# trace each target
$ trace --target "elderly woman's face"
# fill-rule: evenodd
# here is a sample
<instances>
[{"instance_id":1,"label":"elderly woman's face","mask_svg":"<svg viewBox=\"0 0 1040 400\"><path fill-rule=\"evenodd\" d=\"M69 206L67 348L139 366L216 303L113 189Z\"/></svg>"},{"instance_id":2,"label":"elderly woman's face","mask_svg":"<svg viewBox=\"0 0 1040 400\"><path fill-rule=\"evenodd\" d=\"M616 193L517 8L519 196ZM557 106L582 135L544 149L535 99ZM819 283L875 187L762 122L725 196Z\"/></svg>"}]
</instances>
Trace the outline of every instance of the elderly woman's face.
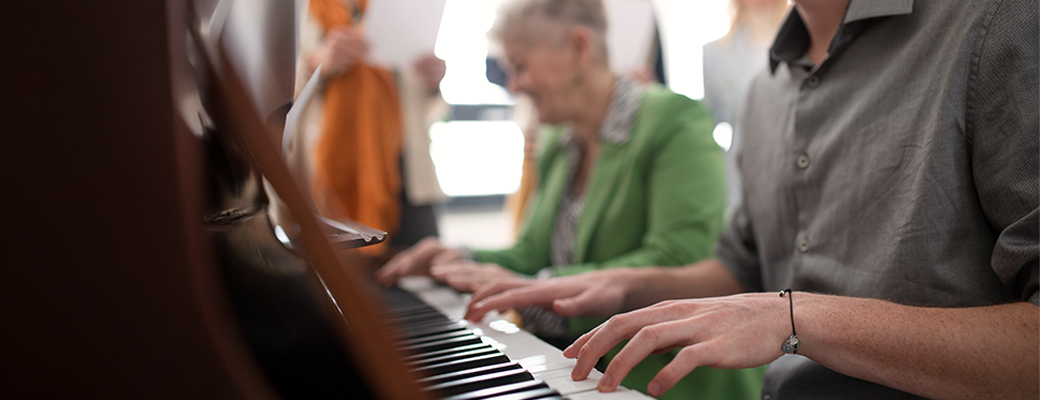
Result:
<instances>
[{"instance_id":1,"label":"elderly woman's face","mask_svg":"<svg viewBox=\"0 0 1040 400\"><path fill-rule=\"evenodd\" d=\"M566 44L550 39L532 43L521 38L508 36L502 40L508 66L510 90L528 95L538 111L541 122L552 124L567 121L571 115L571 110L579 106L580 97L576 96L581 80L576 79L577 63L574 53Z\"/></svg>"}]
</instances>

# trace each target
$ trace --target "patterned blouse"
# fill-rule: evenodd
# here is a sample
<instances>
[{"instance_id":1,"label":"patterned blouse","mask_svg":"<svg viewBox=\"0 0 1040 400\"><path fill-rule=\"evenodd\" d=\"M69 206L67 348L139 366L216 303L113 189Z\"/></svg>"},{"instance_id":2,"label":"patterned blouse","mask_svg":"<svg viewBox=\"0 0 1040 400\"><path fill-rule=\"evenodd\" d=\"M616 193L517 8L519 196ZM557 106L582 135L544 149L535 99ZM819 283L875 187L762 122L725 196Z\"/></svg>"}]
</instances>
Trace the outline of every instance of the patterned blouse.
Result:
<instances>
[{"instance_id":1,"label":"patterned blouse","mask_svg":"<svg viewBox=\"0 0 1040 400\"><path fill-rule=\"evenodd\" d=\"M552 266L542 269L537 275L537 279L546 279L555 276L554 267L574 264L574 244L578 225L584 211L585 197L576 193L577 184L576 179L585 150L580 140L575 137L571 127L566 127L559 136L560 144L569 154L569 163L567 175L567 186L563 193L551 240L550 259ZM599 130L600 140L623 146L630 138L630 132L638 111L644 88L626 77L617 76L611 102ZM563 337L567 335L566 319L551 312L537 308L520 309L525 329L549 337Z\"/></svg>"}]
</instances>

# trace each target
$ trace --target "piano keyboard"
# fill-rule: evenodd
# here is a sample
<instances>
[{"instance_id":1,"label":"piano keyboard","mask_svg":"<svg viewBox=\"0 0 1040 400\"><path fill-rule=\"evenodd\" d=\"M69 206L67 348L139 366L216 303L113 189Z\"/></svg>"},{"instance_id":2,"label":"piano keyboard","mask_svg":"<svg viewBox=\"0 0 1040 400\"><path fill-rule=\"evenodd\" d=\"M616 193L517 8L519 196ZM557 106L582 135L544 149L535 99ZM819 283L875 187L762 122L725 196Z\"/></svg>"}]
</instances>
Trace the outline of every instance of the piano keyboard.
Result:
<instances>
[{"instance_id":1,"label":"piano keyboard","mask_svg":"<svg viewBox=\"0 0 1040 400\"><path fill-rule=\"evenodd\" d=\"M388 290L385 294L387 304L394 314L391 321L401 332L398 342L407 353L412 354L404 360L407 365L424 376L419 382L422 387L447 400L524 400L565 398L575 400L610 399L650 399L640 392L621 387L611 393L601 393L596 390L596 383L602 374L594 369L585 381L574 381L569 377L576 360L564 358L559 350L492 313L480 324L462 320L465 310L465 299L452 289L437 285L426 277L407 277L399 282L399 289Z\"/></svg>"}]
</instances>

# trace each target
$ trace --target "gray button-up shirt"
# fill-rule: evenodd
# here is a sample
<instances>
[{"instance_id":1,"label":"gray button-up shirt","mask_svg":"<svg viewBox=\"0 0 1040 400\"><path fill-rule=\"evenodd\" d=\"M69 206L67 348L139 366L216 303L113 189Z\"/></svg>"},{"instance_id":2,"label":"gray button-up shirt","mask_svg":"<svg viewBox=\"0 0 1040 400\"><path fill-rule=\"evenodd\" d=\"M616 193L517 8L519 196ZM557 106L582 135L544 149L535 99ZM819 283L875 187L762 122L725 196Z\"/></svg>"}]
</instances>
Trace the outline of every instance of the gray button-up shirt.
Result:
<instances>
[{"instance_id":1,"label":"gray button-up shirt","mask_svg":"<svg viewBox=\"0 0 1040 400\"><path fill-rule=\"evenodd\" d=\"M752 83L743 120L745 139L738 161L744 183L744 201L717 247L718 256L749 291L779 291L785 288L838 295L884 299L907 305L950 307L980 306L1019 301L1038 303L1040 171L1038 69L1038 15L1035 1L852 0L826 60L815 66L805 61L810 38L796 10L792 12L782 27L770 52L771 67ZM775 398L910 398L914 396L833 372L801 356L785 356L770 366L763 392Z\"/></svg>"}]
</instances>

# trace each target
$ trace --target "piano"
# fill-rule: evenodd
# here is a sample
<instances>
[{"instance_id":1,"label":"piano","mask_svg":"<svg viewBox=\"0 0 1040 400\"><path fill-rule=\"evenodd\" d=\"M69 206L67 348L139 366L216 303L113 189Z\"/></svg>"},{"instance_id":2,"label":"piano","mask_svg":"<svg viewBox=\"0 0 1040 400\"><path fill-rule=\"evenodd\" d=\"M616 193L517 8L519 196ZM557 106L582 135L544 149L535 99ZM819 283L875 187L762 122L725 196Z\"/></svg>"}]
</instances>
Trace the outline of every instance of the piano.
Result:
<instances>
[{"instance_id":1,"label":"piano","mask_svg":"<svg viewBox=\"0 0 1040 400\"><path fill-rule=\"evenodd\" d=\"M487 399L645 399L639 392L623 388L611 394L594 390L598 374L578 383L568 378L575 361L562 358L560 351L494 315L477 324L461 320L466 297L423 278L405 279L399 288L383 291L359 272L346 249L383 241L386 234L346 221L327 221L315 216L279 145L293 98L296 3L277 0L207 0L151 2L108 0L53 7L31 2L5 6L0 15L0 34L14 39L6 50L19 56L21 73L4 74L4 93L17 101L2 121L10 140L3 153L6 206L4 224L13 234L4 237L0 296L5 324L0 337L4 350L1 392L3 398L145 398L270 399L280 398Z\"/></svg>"}]
</instances>

